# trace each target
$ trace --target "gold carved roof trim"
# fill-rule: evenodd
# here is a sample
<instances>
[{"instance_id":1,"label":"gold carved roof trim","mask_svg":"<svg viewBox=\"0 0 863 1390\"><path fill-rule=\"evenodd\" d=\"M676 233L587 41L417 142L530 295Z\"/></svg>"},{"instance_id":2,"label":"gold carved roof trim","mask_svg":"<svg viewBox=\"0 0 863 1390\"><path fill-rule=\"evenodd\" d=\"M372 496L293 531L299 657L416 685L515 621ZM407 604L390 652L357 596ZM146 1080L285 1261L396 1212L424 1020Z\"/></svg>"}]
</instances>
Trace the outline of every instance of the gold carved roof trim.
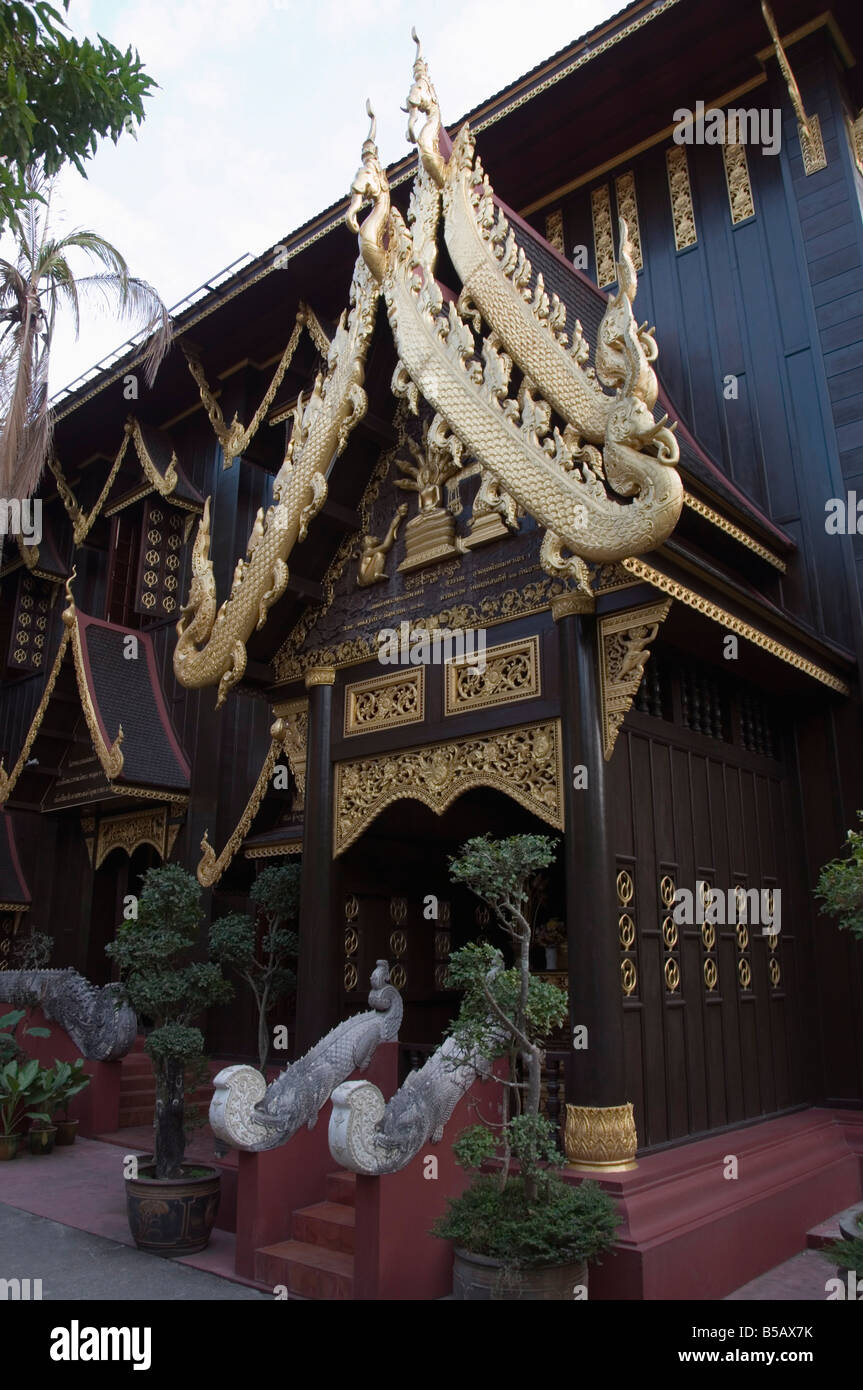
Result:
<instances>
[{"instance_id":1,"label":"gold carved roof trim","mask_svg":"<svg viewBox=\"0 0 863 1390\"><path fill-rule=\"evenodd\" d=\"M850 686L840 678L737 616L637 557L632 557L621 562L627 571L714 621L834 691L844 696L851 695Z\"/></svg>"},{"instance_id":2,"label":"gold carved roof trim","mask_svg":"<svg viewBox=\"0 0 863 1390\"><path fill-rule=\"evenodd\" d=\"M258 811L265 794L276 763L283 752L283 745L289 729L284 719L277 718L271 727L271 743L254 786L238 823L218 857L210 843L206 829L201 843L202 857L195 872L202 887L208 888L218 882L241 846Z\"/></svg>"},{"instance_id":3,"label":"gold carved roof trim","mask_svg":"<svg viewBox=\"0 0 863 1390\"><path fill-rule=\"evenodd\" d=\"M344 852L388 806L402 799L417 799L439 816L465 791L482 786L498 789L557 829L564 829L562 741L560 720L554 719L494 731L335 764L333 858Z\"/></svg>"},{"instance_id":4,"label":"gold carved roof trim","mask_svg":"<svg viewBox=\"0 0 863 1390\"><path fill-rule=\"evenodd\" d=\"M350 310L342 314L328 353L325 371L319 372L307 402L299 401L285 458L275 480L271 507L259 510L250 535L245 559L238 560L229 597L218 607L213 564L210 554L210 515L207 501L193 550L191 588L179 624L173 664L177 680L189 689L217 684L217 708L246 670L246 643L253 632L264 627L269 609L283 595L288 583L287 560L295 544L303 540L327 496L326 475L335 458L343 452L351 432L367 410L367 398L363 386L365 363L376 318L378 290L362 258L358 255L350 291Z\"/></svg>"},{"instance_id":5,"label":"gold carved roof trim","mask_svg":"<svg viewBox=\"0 0 863 1390\"><path fill-rule=\"evenodd\" d=\"M787 563L743 529L715 510L699 498L688 492L684 496L684 505L708 521L714 526L730 536L783 574L787 571Z\"/></svg>"},{"instance_id":6,"label":"gold carved roof trim","mask_svg":"<svg viewBox=\"0 0 863 1390\"><path fill-rule=\"evenodd\" d=\"M70 638L70 627L64 626L59 646L41 696L17 759L10 772L6 772L0 759L0 805L5 804L12 792L29 758L30 752L38 734L54 689Z\"/></svg>"},{"instance_id":7,"label":"gold carved roof trim","mask_svg":"<svg viewBox=\"0 0 863 1390\"><path fill-rule=\"evenodd\" d=\"M110 853L119 847L131 858L136 849L145 844L151 845L163 861L167 858L168 825L166 805L151 811L133 811L128 813L100 818L98 825L93 868L98 869Z\"/></svg>"}]
</instances>

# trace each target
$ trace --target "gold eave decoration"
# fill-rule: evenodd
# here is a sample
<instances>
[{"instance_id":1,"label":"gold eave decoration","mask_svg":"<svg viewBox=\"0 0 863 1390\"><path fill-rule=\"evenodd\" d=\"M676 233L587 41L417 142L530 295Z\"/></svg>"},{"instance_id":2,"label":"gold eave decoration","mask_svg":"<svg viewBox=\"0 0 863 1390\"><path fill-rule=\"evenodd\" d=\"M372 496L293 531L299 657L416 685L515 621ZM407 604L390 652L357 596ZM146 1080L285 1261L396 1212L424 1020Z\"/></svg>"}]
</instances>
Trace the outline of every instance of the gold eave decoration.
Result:
<instances>
[{"instance_id":1,"label":"gold eave decoration","mask_svg":"<svg viewBox=\"0 0 863 1390\"><path fill-rule=\"evenodd\" d=\"M558 830L564 827L561 721L549 720L468 737L336 764L334 795L334 858L348 848L386 807L401 799L417 799L439 816L468 789L484 786L500 790Z\"/></svg>"},{"instance_id":2,"label":"gold eave decoration","mask_svg":"<svg viewBox=\"0 0 863 1390\"><path fill-rule=\"evenodd\" d=\"M114 849L121 848L130 859L136 849L145 844L152 846L164 862L167 857L179 826L169 826L167 807L163 806L150 811L134 811L129 813L101 818L98 825L93 866L97 870Z\"/></svg>"},{"instance_id":3,"label":"gold eave decoration","mask_svg":"<svg viewBox=\"0 0 863 1390\"><path fill-rule=\"evenodd\" d=\"M716 511L700 499L687 492L684 497L684 505L708 521L712 525L728 535L781 573L785 573L788 567L783 560L743 529Z\"/></svg>"},{"instance_id":4,"label":"gold eave decoration","mask_svg":"<svg viewBox=\"0 0 863 1390\"><path fill-rule=\"evenodd\" d=\"M245 452L267 414L292 360L304 329L308 330L310 336L321 355L326 359L330 346L330 342L313 310L301 301L296 315L294 327L269 385L248 426L243 426L235 413L230 425L226 423L216 395L209 385L197 350L190 342L180 341L191 374L198 386L201 400L223 452L223 469L231 468L236 457Z\"/></svg>"},{"instance_id":5,"label":"gold eave decoration","mask_svg":"<svg viewBox=\"0 0 863 1390\"><path fill-rule=\"evenodd\" d=\"M357 258L351 288L349 313L343 313L328 352L326 369L319 373L307 402L299 399L285 458L275 480L272 506L258 511L249 539L246 557L238 560L229 597L219 608L210 549L210 498L206 503L193 549L191 590L180 620L173 664L177 680L188 689L218 684L216 707L222 704L233 685L242 678L246 664L246 644L252 633L265 625L269 609L284 593L289 577L287 562L295 544L304 539L311 521L324 504L327 493L326 474L335 457L343 453L350 433L368 409L363 387L365 361L375 323L378 290L361 257Z\"/></svg>"},{"instance_id":6,"label":"gold eave decoration","mask_svg":"<svg viewBox=\"0 0 863 1390\"><path fill-rule=\"evenodd\" d=\"M637 578L645 581L719 624L728 631L743 637L750 642L845 697L851 694L850 686L840 678L737 616L637 557L633 557L622 561L624 569Z\"/></svg>"},{"instance_id":7,"label":"gold eave decoration","mask_svg":"<svg viewBox=\"0 0 863 1390\"><path fill-rule=\"evenodd\" d=\"M125 423L123 440L100 493L89 512L85 512L77 501L56 457L49 457L48 463L56 481L58 492L73 525L73 539L76 546L82 543L101 513L122 465L130 440L134 442L137 457L149 487L142 492L141 496L154 489L163 497L169 497L177 486L177 454L173 454L164 475L160 473L150 455L143 438L139 423L135 417L130 415Z\"/></svg>"},{"instance_id":8,"label":"gold eave decoration","mask_svg":"<svg viewBox=\"0 0 863 1390\"><path fill-rule=\"evenodd\" d=\"M289 732L288 724L283 718L277 718L271 727L271 743L255 784L241 817L221 853L217 856L211 844L206 829L201 844L203 854L196 871L198 880L202 887L208 888L218 882L236 854L248 832L264 797L276 763L284 750L284 744Z\"/></svg>"},{"instance_id":9,"label":"gold eave decoration","mask_svg":"<svg viewBox=\"0 0 863 1390\"><path fill-rule=\"evenodd\" d=\"M603 755L607 762L611 757L619 731L641 683L646 662L650 654L650 647L671 607L670 599L601 617L599 621L599 650L600 704L603 732Z\"/></svg>"},{"instance_id":10,"label":"gold eave decoration","mask_svg":"<svg viewBox=\"0 0 863 1390\"><path fill-rule=\"evenodd\" d=\"M0 759L0 805L6 804L28 760L52 696L67 647L71 645L79 697L95 753L108 780L112 781L121 775L123 767L123 755L121 749L123 731L121 725L113 743L109 745L102 734L93 704L85 673L77 613L71 588L76 572L75 568L65 585L67 606L62 615L64 630L47 680L24 742L12 770L7 774Z\"/></svg>"},{"instance_id":11,"label":"gold eave decoration","mask_svg":"<svg viewBox=\"0 0 863 1390\"><path fill-rule=\"evenodd\" d=\"M666 418L653 419L659 386L651 364L658 353L652 333L636 323L631 306L638 286L627 225L621 218L617 293L609 300L598 334L593 372L585 368L590 351L578 322L568 337L564 307L535 274L477 159L470 129L463 126L447 163L439 151L440 111L419 46L408 100L409 134L421 153L407 221L390 204L389 186L375 144L374 118L353 187L347 225L358 232L362 255L381 287L399 356L392 389L417 413L420 392L436 413L433 427L442 443L449 431L511 498L546 530L540 561L547 572L589 586L585 560L603 564L652 549L672 532L683 506L683 487L676 465L680 449ZM464 286L457 303L445 303L434 276L442 194L447 248ZM515 400L508 393L514 363L526 378ZM360 229L356 214L367 198L374 206ZM553 411L566 422L563 432L551 424Z\"/></svg>"},{"instance_id":12,"label":"gold eave decoration","mask_svg":"<svg viewBox=\"0 0 863 1390\"><path fill-rule=\"evenodd\" d=\"M818 115L807 116L797 82L781 41L771 7L767 0L761 0L762 13L772 41L774 53L786 84L789 96L797 118L799 135L805 175L809 176L828 166Z\"/></svg>"}]
</instances>

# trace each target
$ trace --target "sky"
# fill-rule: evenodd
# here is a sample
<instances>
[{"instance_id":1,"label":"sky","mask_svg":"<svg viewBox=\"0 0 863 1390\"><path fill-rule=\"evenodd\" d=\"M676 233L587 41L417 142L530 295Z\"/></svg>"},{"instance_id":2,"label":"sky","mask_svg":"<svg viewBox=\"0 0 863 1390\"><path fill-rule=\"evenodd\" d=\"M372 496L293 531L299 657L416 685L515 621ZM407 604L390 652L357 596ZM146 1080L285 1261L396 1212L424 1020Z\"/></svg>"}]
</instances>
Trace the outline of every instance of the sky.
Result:
<instances>
[{"instance_id":1,"label":"sky","mask_svg":"<svg viewBox=\"0 0 863 1390\"><path fill-rule=\"evenodd\" d=\"M159 87L146 104L147 118L134 137L125 133L116 146L103 140L83 179L71 169L61 174L51 208L57 231L90 227L119 247L134 274L152 283L169 307L246 252L257 256L348 191L368 128L364 101L370 96L378 118L378 144L385 164L406 154L404 103L411 79L414 50L410 28L416 24L447 124L621 8L622 0L442 0L428 7L411 0L119 0L71 0L67 22L78 36L102 34L122 49L133 46ZM94 304L76 343L68 325L60 325L52 352L51 391L55 393L128 337L131 329Z\"/></svg>"}]
</instances>

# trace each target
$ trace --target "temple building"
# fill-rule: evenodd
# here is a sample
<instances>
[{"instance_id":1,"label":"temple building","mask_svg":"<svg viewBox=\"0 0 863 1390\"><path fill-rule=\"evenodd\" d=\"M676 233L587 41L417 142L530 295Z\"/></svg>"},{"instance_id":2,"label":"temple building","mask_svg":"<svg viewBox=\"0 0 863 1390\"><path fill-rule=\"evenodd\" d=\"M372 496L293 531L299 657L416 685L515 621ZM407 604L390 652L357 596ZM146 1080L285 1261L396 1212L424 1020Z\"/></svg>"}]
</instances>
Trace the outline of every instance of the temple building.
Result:
<instances>
[{"instance_id":1,"label":"temple building","mask_svg":"<svg viewBox=\"0 0 863 1390\"><path fill-rule=\"evenodd\" d=\"M863 18L849 0L825 10L808 0L722 5L716 0L639 0L459 120L437 105L432 29L404 56L410 145L400 163L381 167L372 113L356 112L358 171L344 200L188 300L175 314L175 342L152 390L129 391L141 367L135 351L83 380L57 402L54 458L42 484L43 540L4 547L2 575L0 966L28 921L55 937L55 959L101 984L112 977L104 952L145 869L173 859L198 875L208 919L248 907L249 886L263 865L302 856L297 995L282 1011L295 1057L365 1003L374 962L385 957L405 1003L400 1042L405 1070L436 1047L459 1002L446 980L449 953L491 928L488 909L449 880L448 859L470 835L552 834L559 842L541 919L565 924L558 946L535 947L533 965L569 989L570 1026L548 1042L545 1097L575 1165L631 1187L630 1239L649 1242L665 1221L708 1222L733 1197L761 1212L762 1189L703 1195L685 1160L693 1142L765 1162L758 1124L784 1119L769 1141L802 1212L825 1170L859 1199L863 1148L863 970L859 948L818 911L812 887L863 806L860 690L863 463ZM256 1055L252 1008L241 996L207 1019L210 1052L234 1060ZM637 1205L638 1163L664 1154L678 1207Z\"/></svg>"}]
</instances>

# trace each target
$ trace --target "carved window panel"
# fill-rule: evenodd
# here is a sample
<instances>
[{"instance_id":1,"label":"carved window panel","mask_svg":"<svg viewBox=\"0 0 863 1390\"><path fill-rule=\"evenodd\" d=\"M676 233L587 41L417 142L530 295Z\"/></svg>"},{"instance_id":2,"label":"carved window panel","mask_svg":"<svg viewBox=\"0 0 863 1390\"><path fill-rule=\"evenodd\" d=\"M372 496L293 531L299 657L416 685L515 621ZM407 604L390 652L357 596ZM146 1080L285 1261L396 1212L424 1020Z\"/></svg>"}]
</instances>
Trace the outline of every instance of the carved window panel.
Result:
<instances>
[{"instance_id":1,"label":"carved window panel","mask_svg":"<svg viewBox=\"0 0 863 1390\"><path fill-rule=\"evenodd\" d=\"M425 710L425 666L420 666L411 670L399 671L391 675L348 684L345 688L344 736L348 737L382 729L423 721Z\"/></svg>"},{"instance_id":2,"label":"carved window panel","mask_svg":"<svg viewBox=\"0 0 863 1390\"><path fill-rule=\"evenodd\" d=\"M667 172L676 249L681 251L697 243L697 236L686 149L682 146L675 145L666 151Z\"/></svg>"},{"instance_id":3,"label":"carved window panel","mask_svg":"<svg viewBox=\"0 0 863 1390\"><path fill-rule=\"evenodd\" d=\"M481 672L477 669L475 656L446 662L445 669L444 711L448 715L464 713L469 709L503 704L538 697L541 693L541 682L539 640L536 635L521 640L490 648L485 652L485 669Z\"/></svg>"},{"instance_id":4,"label":"carved window panel","mask_svg":"<svg viewBox=\"0 0 863 1390\"><path fill-rule=\"evenodd\" d=\"M560 254L565 254L564 228L563 213L561 209L557 209L547 214L545 221L545 238Z\"/></svg>"},{"instance_id":5,"label":"carved window panel","mask_svg":"<svg viewBox=\"0 0 863 1390\"><path fill-rule=\"evenodd\" d=\"M597 283L600 288L604 288L616 282L616 271L609 185L605 184L593 190L591 197L591 203Z\"/></svg>"},{"instance_id":6,"label":"carved window panel","mask_svg":"<svg viewBox=\"0 0 863 1390\"><path fill-rule=\"evenodd\" d=\"M145 505L139 554L135 604L135 612L155 618L171 617L176 613L180 599L179 590L180 571L186 518L183 513L167 505L162 498L148 499Z\"/></svg>"},{"instance_id":7,"label":"carved window panel","mask_svg":"<svg viewBox=\"0 0 863 1390\"><path fill-rule=\"evenodd\" d=\"M632 259L636 270L643 269L643 259L638 210L635 187L635 176L631 170L615 178L618 215L626 220L632 249Z\"/></svg>"},{"instance_id":8,"label":"carved window panel","mask_svg":"<svg viewBox=\"0 0 863 1390\"><path fill-rule=\"evenodd\" d=\"M19 576L7 661L10 671L25 675L37 673L44 669L46 664L46 651L50 627L50 616L54 589L50 583L25 572Z\"/></svg>"},{"instance_id":9,"label":"carved window panel","mask_svg":"<svg viewBox=\"0 0 863 1390\"><path fill-rule=\"evenodd\" d=\"M631 863L623 864L619 860L616 881L617 917L617 932L620 951L620 969L621 987L624 998L630 1000L637 997L638 987L637 935L636 926L636 899L634 867Z\"/></svg>"},{"instance_id":10,"label":"carved window panel","mask_svg":"<svg viewBox=\"0 0 863 1390\"><path fill-rule=\"evenodd\" d=\"M745 146L739 143L726 143L722 148L723 158L732 224L736 225L754 216L755 211Z\"/></svg>"}]
</instances>

